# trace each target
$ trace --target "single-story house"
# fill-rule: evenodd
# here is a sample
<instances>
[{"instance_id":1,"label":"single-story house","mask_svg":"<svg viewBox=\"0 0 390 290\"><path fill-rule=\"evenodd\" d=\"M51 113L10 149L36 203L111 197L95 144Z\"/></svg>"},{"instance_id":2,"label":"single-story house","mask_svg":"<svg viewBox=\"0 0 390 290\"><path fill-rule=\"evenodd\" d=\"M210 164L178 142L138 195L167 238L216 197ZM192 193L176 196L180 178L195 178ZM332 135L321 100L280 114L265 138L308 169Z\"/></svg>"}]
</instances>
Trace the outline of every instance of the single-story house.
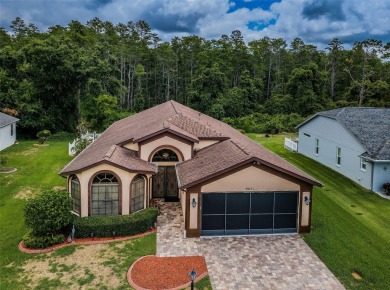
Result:
<instances>
[{"instance_id":1,"label":"single-story house","mask_svg":"<svg viewBox=\"0 0 390 290\"><path fill-rule=\"evenodd\" d=\"M383 184L390 181L390 108L377 108L347 107L321 112L316 114L297 126L299 130L299 141L298 152L311 158L337 171L366 188L378 192L383 192Z\"/></svg>"},{"instance_id":2,"label":"single-story house","mask_svg":"<svg viewBox=\"0 0 390 290\"><path fill-rule=\"evenodd\" d=\"M211 235L234 235L288 233L306 232L310 231L312 190L314 186L322 186L319 182L226 124L176 102L169 101L114 123L96 140L63 169L60 174L68 179L68 189L73 200L73 213L80 216L113 215L128 215L150 206L151 199L162 198L166 201L180 201L183 211L186 237L195 237Z\"/></svg>"},{"instance_id":3,"label":"single-story house","mask_svg":"<svg viewBox=\"0 0 390 290\"><path fill-rule=\"evenodd\" d=\"M0 112L0 151L12 145L16 142L16 124L19 120L19 119L4 113Z\"/></svg>"}]
</instances>

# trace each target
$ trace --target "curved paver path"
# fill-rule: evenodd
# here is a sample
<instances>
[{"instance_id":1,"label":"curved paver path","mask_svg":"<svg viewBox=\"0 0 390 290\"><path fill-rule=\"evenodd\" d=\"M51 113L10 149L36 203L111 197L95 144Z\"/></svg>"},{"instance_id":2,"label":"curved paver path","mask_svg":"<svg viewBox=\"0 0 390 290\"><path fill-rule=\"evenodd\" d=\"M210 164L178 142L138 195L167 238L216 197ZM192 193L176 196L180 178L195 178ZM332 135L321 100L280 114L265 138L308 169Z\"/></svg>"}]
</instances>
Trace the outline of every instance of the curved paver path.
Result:
<instances>
[{"instance_id":1,"label":"curved paver path","mask_svg":"<svg viewBox=\"0 0 390 290\"><path fill-rule=\"evenodd\" d=\"M261 236L235 237L201 238L184 239L181 230L181 224L183 219L179 203L166 203L161 205L161 212L158 218L157 241L157 255L166 257L173 256L186 256L201 255L205 257L213 289L324 289L345 289L341 284L299 235L283 235Z\"/></svg>"}]
</instances>

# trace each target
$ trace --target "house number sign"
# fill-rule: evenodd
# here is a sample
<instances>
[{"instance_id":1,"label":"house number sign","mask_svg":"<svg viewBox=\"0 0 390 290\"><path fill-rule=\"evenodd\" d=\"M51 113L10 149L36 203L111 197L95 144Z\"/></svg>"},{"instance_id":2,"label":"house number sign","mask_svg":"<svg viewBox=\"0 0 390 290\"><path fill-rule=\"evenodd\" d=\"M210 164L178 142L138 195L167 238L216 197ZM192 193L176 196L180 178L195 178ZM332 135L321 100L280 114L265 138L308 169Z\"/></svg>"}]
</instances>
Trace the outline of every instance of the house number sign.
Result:
<instances>
[{"instance_id":1,"label":"house number sign","mask_svg":"<svg viewBox=\"0 0 390 290\"><path fill-rule=\"evenodd\" d=\"M246 192L247 191L252 191L256 189L253 187L245 187Z\"/></svg>"}]
</instances>

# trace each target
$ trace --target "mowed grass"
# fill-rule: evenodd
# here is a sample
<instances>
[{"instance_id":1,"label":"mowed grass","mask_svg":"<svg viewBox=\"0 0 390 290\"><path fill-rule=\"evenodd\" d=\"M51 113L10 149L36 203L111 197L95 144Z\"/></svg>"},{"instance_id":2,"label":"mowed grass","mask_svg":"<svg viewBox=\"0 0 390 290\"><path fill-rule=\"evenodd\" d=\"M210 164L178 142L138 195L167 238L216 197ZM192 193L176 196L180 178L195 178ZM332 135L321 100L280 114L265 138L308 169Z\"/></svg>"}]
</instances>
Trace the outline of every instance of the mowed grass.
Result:
<instances>
[{"instance_id":1,"label":"mowed grass","mask_svg":"<svg viewBox=\"0 0 390 290\"><path fill-rule=\"evenodd\" d=\"M38 141L23 141L0 152L0 155L7 156L8 160L7 167L13 167L18 168L16 172L8 174L0 174L0 284L0 289L14 289L22 287L24 285L19 285L16 278L18 274L18 267L31 256L21 253L18 249L18 244L22 239L23 235L29 230L24 226L23 210L27 197L31 196L43 190L53 189L55 187L66 187L66 180L58 175L58 172L73 158L67 155L67 149L68 143L57 141L48 142L49 146L34 146Z\"/></svg>"},{"instance_id":2,"label":"mowed grass","mask_svg":"<svg viewBox=\"0 0 390 290\"><path fill-rule=\"evenodd\" d=\"M110 243L104 253L97 253L101 261L96 258L89 264L76 266L75 261L82 262L77 256L77 251L88 250L88 245L67 247L48 254L31 255L22 253L18 249L18 244L28 230L24 225L23 210L27 199L44 190L55 189L64 189L66 185L66 179L59 176L58 172L73 158L68 155L68 141L48 141L49 146L35 146L36 141L23 141L0 152L0 155L7 156L9 160L6 167L15 167L18 171L8 174L0 174L0 289L56 289L60 288L109 289L130 289L126 279L127 270L134 261L144 255L156 254L156 235L154 234L130 241ZM94 272L94 267L104 267L109 269L110 274L118 278L115 288L106 279L106 275ZM207 277L198 283L202 289L211 289L209 278ZM41 261L46 261L50 264L48 268L41 267L25 270Z\"/></svg>"},{"instance_id":3,"label":"mowed grass","mask_svg":"<svg viewBox=\"0 0 390 290\"><path fill-rule=\"evenodd\" d=\"M298 153L293 153L283 148L284 136L280 135L266 138L261 135L247 134L251 138L311 175L326 186L322 188L315 187L313 193L312 216L312 232L301 235L307 243L347 289L390 289L390 201L382 198L329 168L317 162Z\"/></svg>"}]
</instances>

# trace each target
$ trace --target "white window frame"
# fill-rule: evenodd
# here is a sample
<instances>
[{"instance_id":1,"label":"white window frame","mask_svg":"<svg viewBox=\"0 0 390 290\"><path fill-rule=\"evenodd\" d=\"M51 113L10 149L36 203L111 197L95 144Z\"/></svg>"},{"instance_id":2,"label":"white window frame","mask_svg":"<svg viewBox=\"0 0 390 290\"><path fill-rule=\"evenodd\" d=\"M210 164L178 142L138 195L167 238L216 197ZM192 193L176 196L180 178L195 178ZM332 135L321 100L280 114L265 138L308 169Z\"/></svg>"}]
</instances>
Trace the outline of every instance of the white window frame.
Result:
<instances>
[{"instance_id":1,"label":"white window frame","mask_svg":"<svg viewBox=\"0 0 390 290\"><path fill-rule=\"evenodd\" d=\"M318 156L319 154L319 143L320 143L318 138L315 138L315 155Z\"/></svg>"},{"instance_id":2,"label":"white window frame","mask_svg":"<svg viewBox=\"0 0 390 290\"><path fill-rule=\"evenodd\" d=\"M341 151L342 153L342 148L338 146L336 148L336 164L339 168L341 165L341 160L342 156Z\"/></svg>"},{"instance_id":3,"label":"white window frame","mask_svg":"<svg viewBox=\"0 0 390 290\"><path fill-rule=\"evenodd\" d=\"M364 173L367 169L367 160L365 158L361 157L360 160L360 167L361 171L364 171Z\"/></svg>"}]
</instances>

